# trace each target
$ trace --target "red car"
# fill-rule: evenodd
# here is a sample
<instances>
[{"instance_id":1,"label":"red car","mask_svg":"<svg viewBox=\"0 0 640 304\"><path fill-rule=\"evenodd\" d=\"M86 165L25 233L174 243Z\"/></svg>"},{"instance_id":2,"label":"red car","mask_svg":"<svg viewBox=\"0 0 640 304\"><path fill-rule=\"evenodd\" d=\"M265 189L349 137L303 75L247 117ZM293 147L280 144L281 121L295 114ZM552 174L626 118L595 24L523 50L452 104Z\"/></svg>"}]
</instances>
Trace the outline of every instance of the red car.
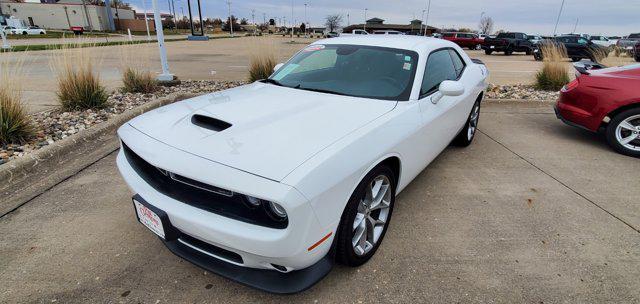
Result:
<instances>
[{"instance_id":1,"label":"red car","mask_svg":"<svg viewBox=\"0 0 640 304\"><path fill-rule=\"evenodd\" d=\"M595 132L603 132L609 145L618 152L629 156L640 157L640 89L640 64L599 69L592 68L589 64L582 63L574 65L578 71L575 79L562 88L560 97L555 106L555 110L557 117L567 124L583 128Z\"/></svg>"},{"instance_id":2,"label":"red car","mask_svg":"<svg viewBox=\"0 0 640 304\"><path fill-rule=\"evenodd\" d=\"M441 34L443 39L448 40L453 42L457 44L463 48L476 49L480 49L484 39L479 38L478 34L473 33L451 32Z\"/></svg>"}]
</instances>

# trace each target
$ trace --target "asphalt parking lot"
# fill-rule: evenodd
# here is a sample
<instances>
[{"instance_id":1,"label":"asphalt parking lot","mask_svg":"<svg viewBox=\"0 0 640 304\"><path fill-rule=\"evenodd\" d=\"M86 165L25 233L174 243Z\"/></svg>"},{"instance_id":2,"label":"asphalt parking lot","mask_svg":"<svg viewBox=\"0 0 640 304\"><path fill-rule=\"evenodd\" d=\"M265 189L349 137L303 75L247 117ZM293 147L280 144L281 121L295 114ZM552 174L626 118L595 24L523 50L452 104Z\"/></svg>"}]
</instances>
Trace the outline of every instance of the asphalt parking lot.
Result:
<instances>
[{"instance_id":1,"label":"asphalt parking lot","mask_svg":"<svg viewBox=\"0 0 640 304\"><path fill-rule=\"evenodd\" d=\"M247 71L252 53L255 53L266 47L276 53L279 61L285 61L301 48L317 39L294 38L294 44L289 37L270 36L268 37L245 37L230 39L216 39L205 42L197 41L166 42L170 71L181 79L242 81L247 79ZM62 56L64 51L54 50L52 51L34 51L26 53L14 53L0 54L0 61L18 62L22 61L24 65L25 80L21 82L25 102L32 113L57 107L55 74L52 68L55 56ZM123 64L123 57L127 57L125 61L141 63L154 72L159 72L160 67L156 43L134 46L133 54L128 54L119 46L99 47L86 49L89 53L104 85L110 90L115 90L122 86L120 68ZM494 84L531 83L535 74L542 64L531 57L519 52L509 57L499 54L488 56L482 51L467 51L471 57L483 60L491 72L489 81ZM104 38L94 38L86 41L96 41ZM28 39L32 43L37 43L37 39ZM42 39L48 44L52 39ZM70 55L74 56L76 51L71 50Z\"/></svg>"},{"instance_id":2,"label":"asphalt parking lot","mask_svg":"<svg viewBox=\"0 0 640 304\"><path fill-rule=\"evenodd\" d=\"M417 302L578 303L638 303L640 299L640 187L640 161L612 152L598 136L564 125L556 119L549 103L486 103L483 107L477 139L468 149L449 148L399 195L390 228L380 250L368 264L355 269L338 266L321 282L306 292L290 296L276 296L257 291L208 273L172 255L151 232L136 222L128 191L115 166L114 152L0 219L0 302L71 303L231 303L260 302L365 303L382 302L405 303Z\"/></svg>"}]
</instances>

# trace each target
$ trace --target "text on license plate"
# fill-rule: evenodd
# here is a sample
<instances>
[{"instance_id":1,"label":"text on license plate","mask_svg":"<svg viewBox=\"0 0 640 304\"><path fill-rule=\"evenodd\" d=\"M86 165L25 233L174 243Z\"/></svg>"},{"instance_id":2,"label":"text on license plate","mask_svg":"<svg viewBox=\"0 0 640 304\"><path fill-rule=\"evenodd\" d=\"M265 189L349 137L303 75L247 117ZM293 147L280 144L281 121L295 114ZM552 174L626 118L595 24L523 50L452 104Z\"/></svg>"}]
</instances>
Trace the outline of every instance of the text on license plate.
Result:
<instances>
[{"instance_id":1,"label":"text on license plate","mask_svg":"<svg viewBox=\"0 0 640 304\"><path fill-rule=\"evenodd\" d=\"M151 230L153 232L164 239L165 237L164 228L161 220L159 216L150 209L134 199L133 201L135 206L136 212L141 223Z\"/></svg>"}]
</instances>

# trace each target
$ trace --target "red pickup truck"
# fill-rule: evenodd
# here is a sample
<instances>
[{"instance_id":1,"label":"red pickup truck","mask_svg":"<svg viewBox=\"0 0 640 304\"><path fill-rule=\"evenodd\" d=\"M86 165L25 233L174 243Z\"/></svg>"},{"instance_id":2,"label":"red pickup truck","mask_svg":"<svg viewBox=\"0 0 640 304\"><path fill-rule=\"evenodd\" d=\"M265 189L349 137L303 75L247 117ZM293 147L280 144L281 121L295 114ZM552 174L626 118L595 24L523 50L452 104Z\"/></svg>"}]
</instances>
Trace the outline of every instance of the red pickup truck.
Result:
<instances>
[{"instance_id":1,"label":"red pickup truck","mask_svg":"<svg viewBox=\"0 0 640 304\"><path fill-rule=\"evenodd\" d=\"M478 34L472 33L454 32L442 33L442 39L448 40L453 42L457 44L463 48L476 49L480 49L484 39L479 38Z\"/></svg>"}]
</instances>

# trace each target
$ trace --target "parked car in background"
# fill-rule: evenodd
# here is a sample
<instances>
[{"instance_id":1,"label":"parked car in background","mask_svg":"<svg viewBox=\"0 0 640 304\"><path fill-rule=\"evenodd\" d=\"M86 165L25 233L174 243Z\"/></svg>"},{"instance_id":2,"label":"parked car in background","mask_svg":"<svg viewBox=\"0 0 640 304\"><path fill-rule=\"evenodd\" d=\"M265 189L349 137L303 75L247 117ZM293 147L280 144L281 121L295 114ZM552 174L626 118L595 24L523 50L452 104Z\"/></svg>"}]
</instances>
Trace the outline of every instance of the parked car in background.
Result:
<instances>
[{"instance_id":1,"label":"parked car in background","mask_svg":"<svg viewBox=\"0 0 640 304\"><path fill-rule=\"evenodd\" d=\"M464 48L475 49L480 49L481 46L484 40L479 38L477 34L473 33L455 32L446 32L442 34L442 39L448 40L453 42Z\"/></svg>"},{"instance_id":2,"label":"parked car in background","mask_svg":"<svg viewBox=\"0 0 640 304\"><path fill-rule=\"evenodd\" d=\"M36 26L31 26L24 28L20 28L8 27L8 29L4 32L8 34L19 35L42 35L46 34L46 30Z\"/></svg>"},{"instance_id":3,"label":"parked car in background","mask_svg":"<svg viewBox=\"0 0 640 304\"><path fill-rule=\"evenodd\" d=\"M341 35L336 32L329 32L325 34L325 38L333 38L338 37Z\"/></svg>"},{"instance_id":4,"label":"parked car in background","mask_svg":"<svg viewBox=\"0 0 640 304\"><path fill-rule=\"evenodd\" d=\"M568 34L563 34L558 36L570 36L581 37L587 39L591 39L591 36L589 34L583 33L566 33Z\"/></svg>"},{"instance_id":5,"label":"parked car in background","mask_svg":"<svg viewBox=\"0 0 640 304\"><path fill-rule=\"evenodd\" d=\"M368 35L370 34L366 31L362 29L355 29L350 32L352 33L343 33L345 32L338 34L341 36L347 36L364 35ZM332 37L327 37L330 38Z\"/></svg>"},{"instance_id":6,"label":"parked car in background","mask_svg":"<svg viewBox=\"0 0 640 304\"><path fill-rule=\"evenodd\" d=\"M617 44L617 40L613 39L608 38L610 37L597 35L592 35L590 40L594 43L601 46L606 47L611 47Z\"/></svg>"},{"instance_id":7,"label":"parked car in background","mask_svg":"<svg viewBox=\"0 0 640 304\"><path fill-rule=\"evenodd\" d=\"M465 147L471 144L476 133L488 71L484 64L470 58L459 46L444 40L412 36L379 35L363 39L343 37L317 41L298 52L287 63L276 65L275 71L268 79L178 102L143 114L124 124L117 132L122 142L116 165L133 194L133 205L138 221L152 231L175 254L209 271L253 287L275 293L295 293L306 289L320 280L331 270L334 260L351 268L363 265L374 255L381 244L391 220L396 196L450 144ZM185 266L168 259L171 267ZM129 250L149 250L143 245Z\"/></svg>"},{"instance_id":8,"label":"parked car in background","mask_svg":"<svg viewBox=\"0 0 640 304\"><path fill-rule=\"evenodd\" d=\"M393 30L377 30L373 32L373 34L378 35L404 35L404 33L399 31Z\"/></svg>"},{"instance_id":9,"label":"parked car in background","mask_svg":"<svg viewBox=\"0 0 640 304\"><path fill-rule=\"evenodd\" d=\"M616 151L629 156L640 157L640 89L640 64L600 69L590 69L581 63L576 63L576 79L572 81L561 90L559 99L555 106L556 116L567 124L580 127L590 131L603 133L608 144Z\"/></svg>"},{"instance_id":10,"label":"parked car in background","mask_svg":"<svg viewBox=\"0 0 640 304\"><path fill-rule=\"evenodd\" d=\"M634 58L636 62L640 62L640 41L636 43L634 53Z\"/></svg>"},{"instance_id":11,"label":"parked car in background","mask_svg":"<svg viewBox=\"0 0 640 304\"><path fill-rule=\"evenodd\" d=\"M432 37L435 38L442 38L442 34L440 33L433 33Z\"/></svg>"},{"instance_id":12,"label":"parked car in background","mask_svg":"<svg viewBox=\"0 0 640 304\"><path fill-rule=\"evenodd\" d=\"M575 62L584 59L588 59L594 62L597 62L597 58L601 55L606 57L611 49L596 44L589 40L580 36L573 35L571 36L563 36L555 37L555 39L551 39L543 40L534 46L534 52L533 50L534 59L539 61L543 60L543 52L539 49L546 43L555 43L562 44L566 50L568 58Z\"/></svg>"},{"instance_id":13,"label":"parked car in background","mask_svg":"<svg viewBox=\"0 0 640 304\"><path fill-rule=\"evenodd\" d=\"M510 55L514 52L524 52L528 55L530 55L534 48L533 44L528 40L528 36L524 33L514 32L499 33L495 38L485 38L485 39L482 45L482 50L483 48L488 56L494 52L504 52L505 55Z\"/></svg>"},{"instance_id":14,"label":"parked car in background","mask_svg":"<svg viewBox=\"0 0 640 304\"><path fill-rule=\"evenodd\" d=\"M634 33L624 38L619 39L616 45L629 53L633 53L636 43L640 41L640 33Z\"/></svg>"},{"instance_id":15,"label":"parked car in background","mask_svg":"<svg viewBox=\"0 0 640 304\"><path fill-rule=\"evenodd\" d=\"M540 42L540 41L544 39L541 36L537 35L527 35L527 39L534 45Z\"/></svg>"}]
</instances>

